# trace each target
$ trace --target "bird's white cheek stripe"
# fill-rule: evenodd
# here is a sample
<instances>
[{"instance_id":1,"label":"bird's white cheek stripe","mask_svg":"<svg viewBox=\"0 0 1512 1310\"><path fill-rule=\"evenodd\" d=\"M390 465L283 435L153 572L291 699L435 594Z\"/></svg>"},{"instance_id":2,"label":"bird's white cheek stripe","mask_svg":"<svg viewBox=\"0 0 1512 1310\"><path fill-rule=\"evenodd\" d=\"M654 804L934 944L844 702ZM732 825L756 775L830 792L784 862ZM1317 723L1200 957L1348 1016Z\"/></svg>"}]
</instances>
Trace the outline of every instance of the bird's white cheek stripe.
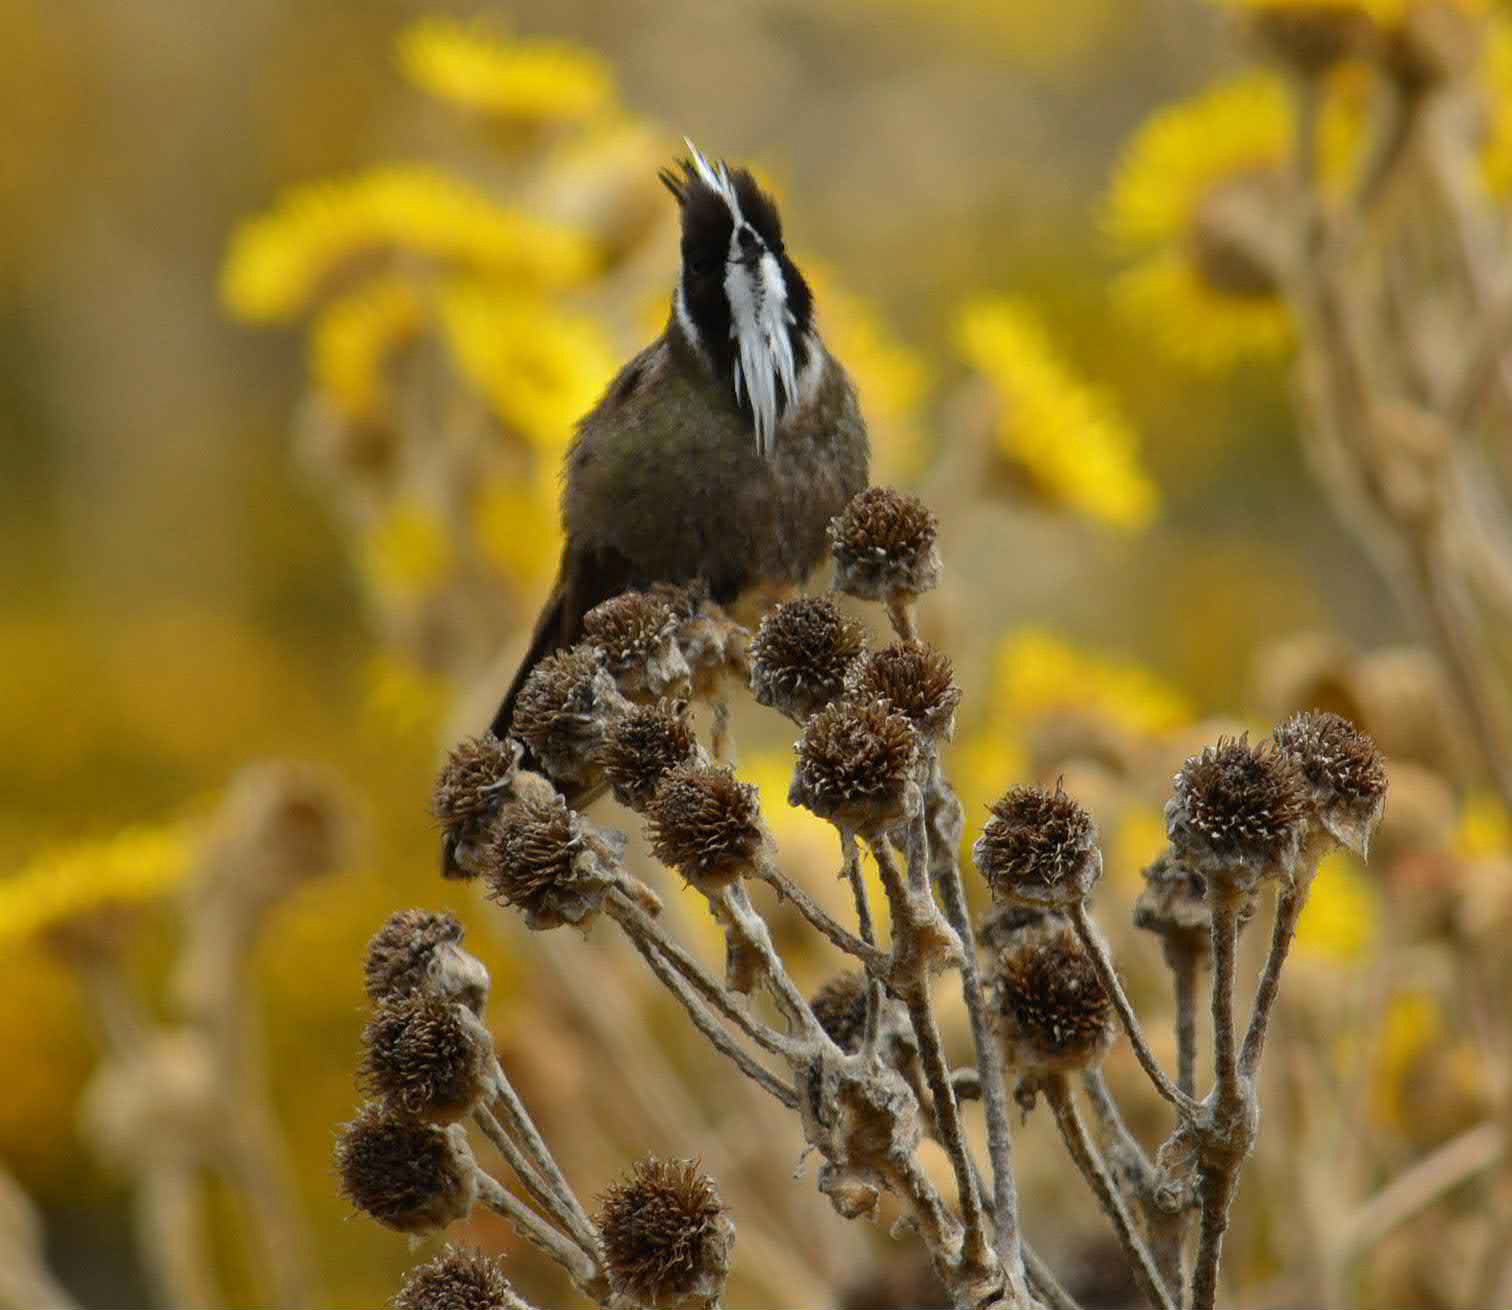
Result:
<instances>
[{"instance_id":1,"label":"bird's white cheek stripe","mask_svg":"<svg viewBox=\"0 0 1512 1310\"><path fill-rule=\"evenodd\" d=\"M795 364L789 326L793 317L787 306L787 291L778 257L766 251L753 269L738 261L738 225L732 240L732 260L727 266L725 285L731 311L731 335L736 343L734 385L737 402L746 395L751 405L759 453L767 455L772 452L777 424L783 410L797 398Z\"/></svg>"}]
</instances>

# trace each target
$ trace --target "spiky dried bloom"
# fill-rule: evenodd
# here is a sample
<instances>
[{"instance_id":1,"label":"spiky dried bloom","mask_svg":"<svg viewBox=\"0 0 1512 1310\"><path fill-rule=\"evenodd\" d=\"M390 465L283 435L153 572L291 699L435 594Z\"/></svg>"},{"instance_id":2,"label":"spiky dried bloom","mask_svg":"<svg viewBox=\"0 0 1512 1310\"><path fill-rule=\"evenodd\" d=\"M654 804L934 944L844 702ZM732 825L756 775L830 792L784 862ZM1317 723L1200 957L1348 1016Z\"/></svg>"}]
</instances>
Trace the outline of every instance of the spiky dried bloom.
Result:
<instances>
[{"instance_id":1,"label":"spiky dried bloom","mask_svg":"<svg viewBox=\"0 0 1512 1310\"><path fill-rule=\"evenodd\" d=\"M483 871L489 898L522 911L530 929L548 929L567 923L580 924L597 912L613 879L613 865L619 853L613 840L601 833L569 806L560 793L524 796L501 811L493 829Z\"/></svg>"},{"instance_id":2,"label":"spiky dried bloom","mask_svg":"<svg viewBox=\"0 0 1512 1310\"><path fill-rule=\"evenodd\" d=\"M489 732L479 737L466 739L453 749L438 776L432 796L431 813L444 829L443 877L464 879L475 875L456 858L457 850L474 846L499 808L508 800L521 756L520 744L512 739L502 741Z\"/></svg>"},{"instance_id":3,"label":"spiky dried bloom","mask_svg":"<svg viewBox=\"0 0 1512 1310\"><path fill-rule=\"evenodd\" d=\"M996 1024L1008 1066L1030 1073L1068 1072L1098 1063L1114 1039L1116 1024L1112 1002L1103 987L1094 963L1075 932L1057 916L1024 930L1010 947L995 956L990 969Z\"/></svg>"},{"instance_id":4,"label":"spiky dried bloom","mask_svg":"<svg viewBox=\"0 0 1512 1310\"><path fill-rule=\"evenodd\" d=\"M652 593L629 592L605 601L588 612L583 621L584 640L602 651L609 672L626 696L657 696L691 681L691 672L676 639L682 622L665 596Z\"/></svg>"},{"instance_id":5,"label":"spiky dried bloom","mask_svg":"<svg viewBox=\"0 0 1512 1310\"><path fill-rule=\"evenodd\" d=\"M1167 849L1141 871L1146 884L1134 902L1133 921L1135 926L1160 936L1170 949L1188 952L1202 959L1211 948L1211 913L1204 878ZM1257 910L1254 898L1247 898L1239 908L1238 925L1241 930L1248 925Z\"/></svg>"},{"instance_id":6,"label":"spiky dried bloom","mask_svg":"<svg viewBox=\"0 0 1512 1310\"><path fill-rule=\"evenodd\" d=\"M446 912L434 912L416 908L393 913L370 941L365 959L365 985L368 997L376 1004L398 1001L423 991L468 1005L475 1013L481 1012L489 988L489 977L482 963L460 948L464 928L454 915Z\"/></svg>"},{"instance_id":7,"label":"spiky dried bloom","mask_svg":"<svg viewBox=\"0 0 1512 1310\"><path fill-rule=\"evenodd\" d=\"M1042 924L1052 916L1057 922L1065 920L1058 912L1008 903L994 903L980 916L976 931L977 944L984 950L994 952L1002 951L1015 943L1026 930Z\"/></svg>"},{"instance_id":8,"label":"spiky dried bloom","mask_svg":"<svg viewBox=\"0 0 1512 1310\"><path fill-rule=\"evenodd\" d=\"M756 786L740 782L729 769L695 763L679 766L664 775L647 808L648 833L655 856L679 871L689 882L710 890L737 878L750 867L765 842Z\"/></svg>"},{"instance_id":9,"label":"spiky dried bloom","mask_svg":"<svg viewBox=\"0 0 1512 1310\"><path fill-rule=\"evenodd\" d=\"M699 753L697 738L689 718L687 702L662 700L653 705L634 706L610 726L599 757L617 800L632 810L643 813L664 775L678 766L695 762Z\"/></svg>"},{"instance_id":10,"label":"spiky dried bloom","mask_svg":"<svg viewBox=\"0 0 1512 1310\"><path fill-rule=\"evenodd\" d=\"M651 594L665 601L678 619L677 644L691 672L693 697L707 700L715 697L722 681L728 676L744 682L749 679L749 659L750 633L732 619L713 601L706 583L700 580L686 585L659 583L652 588Z\"/></svg>"},{"instance_id":11,"label":"spiky dried bloom","mask_svg":"<svg viewBox=\"0 0 1512 1310\"><path fill-rule=\"evenodd\" d=\"M865 649L865 629L859 622L847 616L826 596L802 597L779 604L765 616L750 647L750 686L758 702L778 710L800 724L843 692L847 671Z\"/></svg>"},{"instance_id":12,"label":"spiky dried bloom","mask_svg":"<svg viewBox=\"0 0 1512 1310\"><path fill-rule=\"evenodd\" d=\"M835 588L862 599L877 600L921 594L937 586L942 566L936 543L938 528L936 517L917 499L886 488L872 487L858 494L830 524L828 532L836 567Z\"/></svg>"},{"instance_id":13,"label":"spiky dried bloom","mask_svg":"<svg viewBox=\"0 0 1512 1310\"><path fill-rule=\"evenodd\" d=\"M1291 759L1302 779L1316 819L1333 839L1364 856L1370 839L1383 814L1388 781L1384 760L1373 740L1336 712L1299 712L1275 730L1274 739L1279 750Z\"/></svg>"},{"instance_id":14,"label":"spiky dried bloom","mask_svg":"<svg viewBox=\"0 0 1512 1310\"><path fill-rule=\"evenodd\" d=\"M1086 811L1057 784L1055 791L1029 786L1014 786L992 808L992 816L973 847L973 859L996 901L1037 909L1070 909L1087 897L1101 874L1102 864L1095 825Z\"/></svg>"},{"instance_id":15,"label":"spiky dried bloom","mask_svg":"<svg viewBox=\"0 0 1512 1310\"><path fill-rule=\"evenodd\" d=\"M339 1133L335 1154L342 1192L352 1204L383 1225L401 1232L423 1235L437 1231L468 1215L477 1196L476 1166L463 1129L458 1125L442 1128L394 1113L383 1105L369 1103Z\"/></svg>"},{"instance_id":16,"label":"spiky dried bloom","mask_svg":"<svg viewBox=\"0 0 1512 1310\"><path fill-rule=\"evenodd\" d=\"M713 1181L691 1160L663 1160L652 1157L635 1163L630 1176L610 1186L600 1199L599 1221L611 1282L616 1293L659 1308L715 1304L720 1295L729 1270L735 1230Z\"/></svg>"},{"instance_id":17,"label":"spiky dried bloom","mask_svg":"<svg viewBox=\"0 0 1512 1310\"><path fill-rule=\"evenodd\" d=\"M392 1310L510 1310L521 1303L495 1259L481 1252L447 1246L439 1255L407 1272L399 1290L390 1302Z\"/></svg>"},{"instance_id":18,"label":"spiky dried bloom","mask_svg":"<svg viewBox=\"0 0 1512 1310\"><path fill-rule=\"evenodd\" d=\"M604 664L604 655L594 646L582 643L544 658L529 675L519 694L511 726L514 733L526 744L550 776L563 784L590 785L598 772L594 757L611 720L624 710L625 704Z\"/></svg>"},{"instance_id":19,"label":"spiky dried bloom","mask_svg":"<svg viewBox=\"0 0 1512 1310\"><path fill-rule=\"evenodd\" d=\"M852 666L846 680L846 693L854 699L868 701L882 699L909 719L921 736L932 741L949 740L954 733L956 711L963 693L955 681L950 660L944 653L919 641L899 641L870 654Z\"/></svg>"},{"instance_id":20,"label":"spiky dried bloom","mask_svg":"<svg viewBox=\"0 0 1512 1310\"><path fill-rule=\"evenodd\" d=\"M494 1054L491 1037L470 1011L454 1003L421 991L403 999L382 1002L362 1033L366 1049L359 1076L365 1091L406 1115L447 1124L467 1115L491 1089Z\"/></svg>"},{"instance_id":21,"label":"spiky dried bloom","mask_svg":"<svg viewBox=\"0 0 1512 1310\"><path fill-rule=\"evenodd\" d=\"M810 1005L822 1029L846 1053L855 1053L861 1049L865 1028L868 984L865 975L857 970L839 974L826 981L811 999Z\"/></svg>"},{"instance_id":22,"label":"spiky dried bloom","mask_svg":"<svg viewBox=\"0 0 1512 1310\"><path fill-rule=\"evenodd\" d=\"M918 754L918 738L909 720L882 701L863 702L844 700L831 703L808 721L797 745L798 758L788 799L837 824L858 831L887 826L906 812Z\"/></svg>"},{"instance_id":23,"label":"spiky dried bloom","mask_svg":"<svg viewBox=\"0 0 1512 1310\"><path fill-rule=\"evenodd\" d=\"M1223 740L1188 760L1175 778L1174 795L1165 808L1167 831L1175 856L1201 874L1210 886L1236 892L1247 891L1264 876L1289 876L1296 860L1307 821L1308 803L1302 780L1288 756L1265 744L1253 748L1243 736L1237 740Z\"/></svg>"}]
</instances>

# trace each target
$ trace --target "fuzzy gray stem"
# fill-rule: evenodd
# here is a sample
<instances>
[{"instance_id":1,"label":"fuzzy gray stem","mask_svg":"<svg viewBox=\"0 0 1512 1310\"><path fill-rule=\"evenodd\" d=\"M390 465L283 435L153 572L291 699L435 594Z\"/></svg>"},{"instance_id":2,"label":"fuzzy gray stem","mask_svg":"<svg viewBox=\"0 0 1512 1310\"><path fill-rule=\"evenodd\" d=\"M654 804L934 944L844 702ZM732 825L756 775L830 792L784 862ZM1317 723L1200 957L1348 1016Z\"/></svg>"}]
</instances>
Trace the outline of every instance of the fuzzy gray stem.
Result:
<instances>
[{"instance_id":1,"label":"fuzzy gray stem","mask_svg":"<svg viewBox=\"0 0 1512 1310\"><path fill-rule=\"evenodd\" d=\"M522 1143L525 1153L538 1169L573 1216L576 1224L590 1232L596 1232L596 1228L578 1199L521 1100L496 1059L494 1063L496 1094L493 1109L501 1111L509 1127Z\"/></svg>"},{"instance_id":2,"label":"fuzzy gray stem","mask_svg":"<svg viewBox=\"0 0 1512 1310\"><path fill-rule=\"evenodd\" d=\"M1271 946L1254 1001L1250 1020L1239 1058L1239 1073L1251 1079L1258 1070L1263 1051L1270 1018L1279 989L1280 974L1294 939L1298 921L1308 895L1311 872L1283 888L1278 895L1275 911Z\"/></svg>"},{"instance_id":3,"label":"fuzzy gray stem","mask_svg":"<svg viewBox=\"0 0 1512 1310\"><path fill-rule=\"evenodd\" d=\"M871 926L868 914L860 923L862 935L858 937L847 930L781 872L769 858L763 857L757 860L755 870L756 876L775 889L780 897L791 902L811 925L840 950L856 958L874 975L885 972L889 961L887 954L876 947L870 934ZM866 910L864 899L858 899L858 919Z\"/></svg>"},{"instance_id":4,"label":"fuzzy gray stem","mask_svg":"<svg viewBox=\"0 0 1512 1310\"><path fill-rule=\"evenodd\" d=\"M716 916L737 939L760 958L766 983L779 1009L799 1033L800 1040L825 1044L837 1050L819 1024L806 1000L793 983L773 945L765 922L754 909L743 887L738 884L726 887L708 898Z\"/></svg>"},{"instance_id":5,"label":"fuzzy gray stem","mask_svg":"<svg viewBox=\"0 0 1512 1310\"><path fill-rule=\"evenodd\" d=\"M1083 1310L1080 1304L1060 1283L1048 1265L1029 1243L1023 1243L1023 1252L1031 1290L1049 1310Z\"/></svg>"},{"instance_id":6,"label":"fuzzy gray stem","mask_svg":"<svg viewBox=\"0 0 1512 1310\"><path fill-rule=\"evenodd\" d=\"M479 1105L473 1112L474 1121L512 1170L537 1206L590 1256L596 1258L599 1248L598 1234L591 1224L585 1226L583 1221L557 1194L555 1190L534 1168L497 1119L486 1107Z\"/></svg>"},{"instance_id":7,"label":"fuzzy gray stem","mask_svg":"<svg viewBox=\"0 0 1512 1310\"><path fill-rule=\"evenodd\" d=\"M606 1304L609 1298L608 1283L597 1262L549 1225L485 1171L476 1169L479 1198L485 1206L508 1221L518 1234L563 1267L582 1290L600 1304Z\"/></svg>"},{"instance_id":8,"label":"fuzzy gray stem","mask_svg":"<svg viewBox=\"0 0 1512 1310\"><path fill-rule=\"evenodd\" d=\"M1175 1032L1177 1044L1177 1085L1179 1090L1191 1098L1195 1096L1197 1031L1197 984L1201 958L1196 950L1167 945L1166 957L1172 972L1175 998Z\"/></svg>"}]
</instances>

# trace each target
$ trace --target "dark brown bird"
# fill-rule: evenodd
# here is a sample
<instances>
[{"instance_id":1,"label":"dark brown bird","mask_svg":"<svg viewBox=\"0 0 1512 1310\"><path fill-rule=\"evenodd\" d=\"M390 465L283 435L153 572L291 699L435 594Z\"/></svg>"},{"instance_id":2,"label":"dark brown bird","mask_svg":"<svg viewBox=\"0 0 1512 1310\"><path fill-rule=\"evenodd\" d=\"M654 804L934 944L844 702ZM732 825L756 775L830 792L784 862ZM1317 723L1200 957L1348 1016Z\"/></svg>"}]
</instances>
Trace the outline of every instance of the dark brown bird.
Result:
<instances>
[{"instance_id":1,"label":"dark brown bird","mask_svg":"<svg viewBox=\"0 0 1512 1310\"><path fill-rule=\"evenodd\" d=\"M579 641L586 612L609 597L661 583L706 582L714 600L727 606L757 587L799 586L825 557L827 524L868 481L868 441L851 380L823 344L815 324L811 291L785 250L778 210L747 170L712 164L689 143L690 158L660 176L682 209L681 274L664 333L624 367L580 424L566 460L561 508L566 540L558 577L518 672L491 726L501 739L509 730L517 697L528 674L543 657Z\"/></svg>"}]
</instances>

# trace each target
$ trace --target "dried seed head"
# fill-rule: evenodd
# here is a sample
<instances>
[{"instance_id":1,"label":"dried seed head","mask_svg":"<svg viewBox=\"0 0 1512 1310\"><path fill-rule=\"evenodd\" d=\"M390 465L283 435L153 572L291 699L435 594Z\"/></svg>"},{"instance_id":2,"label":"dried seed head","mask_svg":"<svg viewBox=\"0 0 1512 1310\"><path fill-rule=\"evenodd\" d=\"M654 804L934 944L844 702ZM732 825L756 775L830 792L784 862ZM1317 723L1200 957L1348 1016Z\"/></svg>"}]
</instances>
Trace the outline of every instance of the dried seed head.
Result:
<instances>
[{"instance_id":1,"label":"dried seed head","mask_svg":"<svg viewBox=\"0 0 1512 1310\"><path fill-rule=\"evenodd\" d=\"M461 1125L443 1128L399 1115L384 1106L370 1103L362 1108L355 1119L342 1127L335 1151L342 1192L352 1204L383 1225L402 1232L424 1236L468 1216L477 1195L476 1165Z\"/></svg>"},{"instance_id":2,"label":"dried seed head","mask_svg":"<svg viewBox=\"0 0 1512 1310\"><path fill-rule=\"evenodd\" d=\"M1103 868L1095 826L1088 813L1057 784L1055 792L1028 786L1012 787L992 808L992 816L973 848L973 859L997 901L1038 909L1069 909L1087 899Z\"/></svg>"},{"instance_id":3,"label":"dried seed head","mask_svg":"<svg viewBox=\"0 0 1512 1310\"><path fill-rule=\"evenodd\" d=\"M447 1246L437 1257L409 1271L391 1302L391 1310L508 1310L521 1304L496 1260L480 1252Z\"/></svg>"},{"instance_id":4,"label":"dried seed head","mask_svg":"<svg viewBox=\"0 0 1512 1310\"><path fill-rule=\"evenodd\" d=\"M1301 777L1317 820L1333 839L1364 857L1371 837L1383 814L1388 781L1384 761L1373 740L1336 713L1315 711L1296 714L1275 730L1274 739L1279 750L1291 759Z\"/></svg>"},{"instance_id":5,"label":"dried seed head","mask_svg":"<svg viewBox=\"0 0 1512 1310\"><path fill-rule=\"evenodd\" d=\"M523 911L528 928L549 929L567 923L582 924L600 909L603 896L613 881L613 864L618 854L616 843L571 808L560 794L525 796L502 810L493 829L484 869L489 898Z\"/></svg>"},{"instance_id":6,"label":"dried seed head","mask_svg":"<svg viewBox=\"0 0 1512 1310\"><path fill-rule=\"evenodd\" d=\"M221 896L244 901L252 890L263 896L279 896L308 880L325 875L351 858L359 827L352 797L336 775L321 767L283 761L272 761L246 766L237 773L217 811L200 861L203 873L191 890L196 909Z\"/></svg>"},{"instance_id":7,"label":"dried seed head","mask_svg":"<svg viewBox=\"0 0 1512 1310\"><path fill-rule=\"evenodd\" d=\"M404 999L382 1003L362 1034L366 1050L359 1077L365 1091L406 1115L445 1124L466 1116L491 1089L494 1052L490 1035L469 1009L420 991Z\"/></svg>"},{"instance_id":8,"label":"dried seed head","mask_svg":"<svg viewBox=\"0 0 1512 1310\"><path fill-rule=\"evenodd\" d=\"M1063 921L1048 917L1042 925L1026 929L1014 944L994 958L991 969L995 1016L1005 1059L1010 1066L1031 1073L1065 1072L1096 1065L1110 1046L1116 1031L1112 1002L1103 987L1095 966L1078 937Z\"/></svg>"},{"instance_id":9,"label":"dried seed head","mask_svg":"<svg viewBox=\"0 0 1512 1310\"><path fill-rule=\"evenodd\" d=\"M1166 943L1168 955L1174 950L1202 959L1211 950L1211 914L1205 882L1201 875L1182 862L1168 849L1142 870L1145 886L1135 901L1133 920L1136 927L1160 936ZM1239 908L1238 925L1241 930L1248 925L1256 910L1256 901L1251 896Z\"/></svg>"},{"instance_id":10,"label":"dried seed head","mask_svg":"<svg viewBox=\"0 0 1512 1310\"><path fill-rule=\"evenodd\" d=\"M609 672L625 696L659 696L674 688L687 686L692 676L676 639L682 622L665 596L649 593L629 592L604 602L588 612L583 621L584 640L602 651Z\"/></svg>"},{"instance_id":11,"label":"dried seed head","mask_svg":"<svg viewBox=\"0 0 1512 1310\"><path fill-rule=\"evenodd\" d=\"M1292 3L1264 5L1251 10L1247 16L1249 30L1256 41L1277 60L1303 74L1314 75L1367 49L1377 32L1367 12L1361 8L1336 1L1332 3Z\"/></svg>"},{"instance_id":12,"label":"dried seed head","mask_svg":"<svg viewBox=\"0 0 1512 1310\"><path fill-rule=\"evenodd\" d=\"M983 913L978 922L976 934L978 945L988 952L1001 952L1017 942L1026 930L1045 923L1047 919L1065 923L1064 917L1055 911L1027 907L1009 903L995 903Z\"/></svg>"},{"instance_id":13,"label":"dried seed head","mask_svg":"<svg viewBox=\"0 0 1512 1310\"><path fill-rule=\"evenodd\" d=\"M1414 3L1406 5L1400 19L1391 25L1382 44L1382 63L1386 72L1403 94L1411 98L1421 97L1445 83L1468 75L1482 55L1487 28L1478 6L1460 3Z\"/></svg>"},{"instance_id":14,"label":"dried seed head","mask_svg":"<svg viewBox=\"0 0 1512 1310\"><path fill-rule=\"evenodd\" d=\"M859 831L885 828L905 814L909 806L919 742L910 721L883 701L861 702L844 700L831 703L808 721L797 745L798 759L788 799L845 828Z\"/></svg>"},{"instance_id":15,"label":"dried seed head","mask_svg":"<svg viewBox=\"0 0 1512 1310\"><path fill-rule=\"evenodd\" d=\"M598 770L594 758L609 724L626 706L605 666L603 654L594 646L581 644L544 658L530 674L519 693L511 729L525 743L551 777L564 785L589 786L595 781Z\"/></svg>"},{"instance_id":16,"label":"dried seed head","mask_svg":"<svg viewBox=\"0 0 1512 1310\"><path fill-rule=\"evenodd\" d=\"M432 799L432 814L445 830L443 877L467 878L475 875L454 857L459 848L474 846L499 808L507 801L522 753L519 743L510 738L502 741L491 733L465 740L452 750L437 779Z\"/></svg>"},{"instance_id":17,"label":"dried seed head","mask_svg":"<svg viewBox=\"0 0 1512 1310\"><path fill-rule=\"evenodd\" d=\"M822 1029L844 1052L854 1053L861 1049L865 1028L868 984L864 974L855 970L837 975L825 982L811 1000L810 1005Z\"/></svg>"},{"instance_id":18,"label":"dried seed head","mask_svg":"<svg viewBox=\"0 0 1512 1310\"><path fill-rule=\"evenodd\" d=\"M872 487L858 494L828 526L831 549L836 565L835 588L863 599L884 600L890 597L919 595L937 586L942 567L936 543L938 524L934 515L917 499L886 488Z\"/></svg>"},{"instance_id":19,"label":"dried seed head","mask_svg":"<svg viewBox=\"0 0 1512 1310\"><path fill-rule=\"evenodd\" d=\"M688 716L687 702L662 700L655 705L634 706L610 726L599 757L617 800L632 810L643 813L665 773L678 766L695 762L699 754L697 739Z\"/></svg>"},{"instance_id":20,"label":"dried seed head","mask_svg":"<svg viewBox=\"0 0 1512 1310\"><path fill-rule=\"evenodd\" d=\"M948 740L954 735L955 713L963 693L955 682L950 660L944 653L918 641L895 642L855 663L847 676L846 691L854 700L884 700L910 720L921 737L934 741Z\"/></svg>"},{"instance_id":21,"label":"dried seed head","mask_svg":"<svg viewBox=\"0 0 1512 1310\"><path fill-rule=\"evenodd\" d=\"M730 1265L735 1230L712 1179L700 1172L694 1160L662 1160L652 1157L637 1163L629 1177L612 1185L601 1198L599 1222L612 1285L617 1293L660 1309L713 1305L721 1294Z\"/></svg>"},{"instance_id":22,"label":"dried seed head","mask_svg":"<svg viewBox=\"0 0 1512 1310\"><path fill-rule=\"evenodd\" d=\"M1289 758L1270 746L1251 747L1244 738L1222 741L1188 760L1175 778L1174 795L1166 808L1167 830L1175 856L1202 875L1210 887L1229 892L1247 892L1264 876L1290 876L1298 854L1308 811L1303 784Z\"/></svg>"},{"instance_id":23,"label":"dried seed head","mask_svg":"<svg viewBox=\"0 0 1512 1310\"><path fill-rule=\"evenodd\" d=\"M701 764L684 764L664 775L648 806L648 832L655 855L701 889L714 889L737 878L751 866L764 842L757 787L738 781L730 770Z\"/></svg>"},{"instance_id":24,"label":"dried seed head","mask_svg":"<svg viewBox=\"0 0 1512 1310\"><path fill-rule=\"evenodd\" d=\"M762 622L750 647L752 691L759 703L776 709L800 724L842 693L847 671L865 648L865 629L859 622L844 615L828 597L803 597L777 605Z\"/></svg>"},{"instance_id":25,"label":"dried seed head","mask_svg":"<svg viewBox=\"0 0 1512 1310\"><path fill-rule=\"evenodd\" d=\"M749 675L748 653L750 642L750 633L733 620L713 601L706 583L700 580L686 585L658 583L650 593L669 604L678 621L677 644L691 672L693 698L706 700L714 697L726 675L745 682Z\"/></svg>"},{"instance_id":26,"label":"dried seed head","mask_svg":"<svg viewBox=\"0 0 1512 1310\"><path fill-rule=\"evenodd\" d=\"M450 913L411 909L392 913L368 945L365 967L365 990L374 1004L396 1001L422 991L466 1005L479 1014L487 998L490 979L482 963L460 948L463 932L462 924Z\"/></svg>"}]
</instances>

